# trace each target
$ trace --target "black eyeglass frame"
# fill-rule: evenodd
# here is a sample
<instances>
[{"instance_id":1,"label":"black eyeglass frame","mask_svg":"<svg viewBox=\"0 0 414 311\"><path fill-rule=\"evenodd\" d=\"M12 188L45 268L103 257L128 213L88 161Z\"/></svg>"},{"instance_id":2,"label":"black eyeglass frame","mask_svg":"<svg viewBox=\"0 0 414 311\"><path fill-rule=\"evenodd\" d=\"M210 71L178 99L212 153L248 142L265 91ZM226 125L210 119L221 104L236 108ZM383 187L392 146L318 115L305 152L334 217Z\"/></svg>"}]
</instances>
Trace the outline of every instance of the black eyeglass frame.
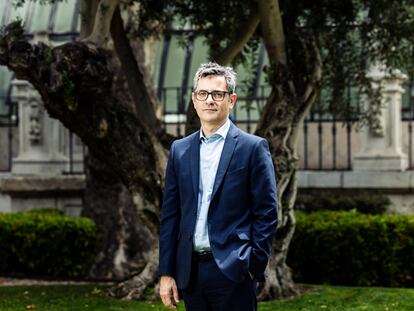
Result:
<instances>
[{"instance_id":1,"label":"black eyeglass frame","mask_svg":"<svg viewBox=\"0 0 414 311\"><path fill-rule=\"evenodd\" d=\"M225 98L225 94L233 94L232 92L226 91L217 90L210 92L209 92L205 90L198 90L200 91L196 91L192 92L195 94L196 99L202 101L207 100L210 95L211 95L212 99L216 101L223 101ZM199 92L206 92L207 94L207 96L206 97L202 99L198 98ZM224 94L222 99L216 99L214 95L218 93L222 93Z\"/></svg>"}]
</instances>

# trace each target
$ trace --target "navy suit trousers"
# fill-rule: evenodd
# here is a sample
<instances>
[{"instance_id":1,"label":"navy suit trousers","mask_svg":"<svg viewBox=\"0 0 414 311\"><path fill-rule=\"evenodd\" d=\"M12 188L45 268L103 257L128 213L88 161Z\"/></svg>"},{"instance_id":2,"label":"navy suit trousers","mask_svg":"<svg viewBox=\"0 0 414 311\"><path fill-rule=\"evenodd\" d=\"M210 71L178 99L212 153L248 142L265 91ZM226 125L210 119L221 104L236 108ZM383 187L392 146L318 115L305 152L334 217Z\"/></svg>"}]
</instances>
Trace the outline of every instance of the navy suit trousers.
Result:
<instances>
[{"instance_id":1,"label":"navy suit trousers","mask_svg":"<svg viewBox=\"0 0 414 311\"><path fill-rule=\"evenodd\" d=\"M186 289L182 290L182 293L187 311L256 311L257 307L256 290L257 282L253 280L247 275L241 283L234 282L227 278L220 270L213 259L205 262L199 262L193 261L192 266L189 285Z\"/></svg>"}]
</instances>

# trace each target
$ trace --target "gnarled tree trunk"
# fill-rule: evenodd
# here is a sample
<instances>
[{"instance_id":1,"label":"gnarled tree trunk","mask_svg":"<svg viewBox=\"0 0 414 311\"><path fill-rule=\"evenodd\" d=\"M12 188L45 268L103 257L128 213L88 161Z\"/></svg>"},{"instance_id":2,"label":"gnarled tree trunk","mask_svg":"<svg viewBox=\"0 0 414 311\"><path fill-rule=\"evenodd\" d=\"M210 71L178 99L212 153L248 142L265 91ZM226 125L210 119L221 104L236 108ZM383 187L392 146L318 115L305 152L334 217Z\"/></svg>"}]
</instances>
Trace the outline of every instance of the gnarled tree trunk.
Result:
<instances>
[{"instance_id":1,"label":"gnarled tree trunk","mask_svg":"<svg viewBox=\"0 0 414 311\"><path fill-rule=\"evenodd\" d=\"M160 202L148 202L139 192L132 195L135 203L137 213L140 220L146 227L150 233L148 236L148 242L151 246L151 247L146 256L146 264L139 274L133 276L127 280L118 284L114 287L106 291L111 296L127 299L139 299L143 298L144 292L149 286L153 286L157 287L156 281L158 280L158 259L159 249L158 245L159 227L158 214L159 216L159 206Z\"/></svg>"},{"instance_id":2,"label":"gnarled tree trunk","mask_svg":"<svg viewBox=\"0 0 414 311\"><path fill-rule=\"evenodd\" d=\"M41 43L34 46L23 39L23 28L19 22L7 26L0 40L0 65L4 65L15 72L17 78L30 81L41 95L46 109L51 117L58 119L69 129L80 137L97 159L105 163L113 171L132 194L135 211L141 222L149 231L152 239L158 238L158 216L161 202L163 179L167 158L167 151L158 137L165 138L160 128L151 129L131 105L119 89L112 53L89 43L79 42L67 43L52 49ZM148 253L148 261L144 268L139 279L135 278L132 283L135 289L132 296L130 288L124 282L124 290L116 291L125 296L140 297L147 286L153 285L156 275L158 245L150 240L151 249ZM150 96L145 92L136 98L132 97L135 103L146 107L154 107ZM140 89L145 89L142 74L134 81L128 81L140 84Z\"/></svg>"},{"instance_id":3,"label":"gnarled tree trunk","mask_svg":"<svg viewBox=\"0 0 414 311\"><path fill-rule=\"evenodd\" d=\"M286 263L287 254L292 236L295 228L294 205L297 191L297 179L296 174L298 158L297 149L297 142L300 128L316 97L319 88L321 76L321 63L319 53L312 38L305 39L298 36L297 40L303 44L291 54L286 48L282 17L278 0L259 0L258 3L262 35L269 58L268 77L272 88L271 93L263 110L256 130L256 134L268 140L275 168L277 180L279 211L279 222L267 270L268 277L258 296L260 300L280 298L296 294L298 290L293 281L290 269ZM304 64L304 67L291 65ZM295 57L301 57L300 61Z\"/></svg>"},{"instance_id":4,"label":"gnarled tree trunk","mask_svg":"<svg viewBox=\"0 0 414 311\"><path fill-rule=\"evenodd\" d=\"M260 300L287 296L297 293L297 289L293 282L290 270L286 263L288 249L295 227L294 206L297 190L297 164L298 160L297 145L300 128L314 101L319 90L321 75L321 63L320 56L313 37L298 36L297 40L301 43L294 52L288 53L285 48L283 28L281 19L269 20L268 12L274 10L276 15L279 9L276 0L271 3L262 0L259 5L263 11L262 18L262 27L269 57L270 65L267 72L272 87L272 91L264 108L257 129L257 134L266 138L269 143L275 167L277 179L279 210L279 224L273 246L273 250L268 269L270 275L259 296ZM292 64L304 64L300 71L296 70Z\"/></svg>"},{"instance_id":5,"label":"gnarled tree trunk","mask_svg":"<svg viewBox=\"0 0 414 311\"><path fill-rule=\"evenodd\" d=\"M105 163L95 158L92 152L89 152L86 163L86 186L82 212L82 216L93 219L98 228L99 244L92 268L90 269L89 276L95 279L122 280L137 272L142 270L146 263L148 253L151 249L148 229L142 223L137 215L134 203L131 194L118 177Z\"/></svg>"},{"instance_id":6,"label":"gnarled tree trunk","mask_svg":"<svg viewBox=\"0 0 414 311\"><path fill-rule=\"evenodd\" d=\"M297 142L300 128L316 97L319 88L321 63L316 48L313 52L313 73L309 75L309 80L304 92L296 88L290 88L293 84L288 75L280 75L273 83L272 92L265 107L257 128L256 134L266 138L269 143L277 178L279 213L279 222L267 271L268 277L258 297L263 300L289 296L297 294L298 290L293 281L290 268L285 264L290 243L295 227L294 204L296 199L297 189L297 165L299 158L297 152ZM287 72L286 66L280 65L275 72Z\"/></svg>"}]
</instances>

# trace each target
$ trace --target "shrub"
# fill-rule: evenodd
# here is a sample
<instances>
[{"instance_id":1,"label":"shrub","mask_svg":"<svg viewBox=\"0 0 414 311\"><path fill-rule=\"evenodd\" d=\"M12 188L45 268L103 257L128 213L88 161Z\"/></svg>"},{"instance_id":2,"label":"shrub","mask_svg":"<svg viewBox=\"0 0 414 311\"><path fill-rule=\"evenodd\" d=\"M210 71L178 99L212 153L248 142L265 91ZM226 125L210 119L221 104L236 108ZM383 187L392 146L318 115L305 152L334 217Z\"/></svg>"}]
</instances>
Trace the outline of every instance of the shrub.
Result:
<instances>
[{"instance_id":1,"label":"shrub","mask_svg":"<svg viewBox=\"0 0 414 311\"><path fill-rule=\"evenodd\" d=\"M389 198L381 194L376 193L362 192L357 191L351 192L344 192L340 193L336 192L319 191L317 192L313 191L313 192L298 195L295 205L296 210L307 212L312 212L326 210L336 211L343 210L347 211L354 210L367 214L383 214L391 204Z\"/></svg>"},{"instance_id":2,"label":"shrub","mask_svg":"<svg viewBox=\"0 0 414 311\"><path fill-rule=\"evenodd\" d=\"M381 286L414 286L414 217L401 215L366 215L356 212L334 212L324 211L309 214L297 213L297 222L296 231L291 243L287 261L293 270L294 278L298 281L306 283L327 283L336 285Z\"/></svg>"},{"instance_id":3,"label":"shrub","mask_svg":"<svg viewBox=\"0 0 414 311\"><path fill-rule=\"evenodd\" d=\"M24 212L25 213L41 215L51 215L60 216L64 216L64 215L63 211L57 209L49 208L45 208L41 209L35 209Z\"/></svg>"},{"instance_id":4,"label":"shrub","mask_svg":"<svg viewBox=\"0 0 414 311\"><path fill-rule=\"evenodd\" d=\"M91 220L84 218L72 218L63 216L58 210L41 210L37 211L24 212L9 214L0 214L0 245L2 246L0 260L0 272L15 275L31 275L77 277L85 274L88 270L93 259L97 236L97 230L95 225Z\"/></svg>"}]
</instances>

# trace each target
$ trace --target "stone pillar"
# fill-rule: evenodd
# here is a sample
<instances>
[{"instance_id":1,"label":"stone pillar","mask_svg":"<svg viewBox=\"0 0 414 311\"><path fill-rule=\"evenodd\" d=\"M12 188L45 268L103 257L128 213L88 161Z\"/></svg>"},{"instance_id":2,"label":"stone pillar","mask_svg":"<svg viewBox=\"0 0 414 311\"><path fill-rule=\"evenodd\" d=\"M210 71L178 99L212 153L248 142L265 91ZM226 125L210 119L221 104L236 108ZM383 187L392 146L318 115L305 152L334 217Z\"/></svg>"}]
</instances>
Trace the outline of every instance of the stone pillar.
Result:
<instances>
[{"instance_id":1,"label":"stone pillar","mask_svg":"<svg viewBox=\"0 0 414 311\"><path fill-rule=\"evenodd\" d=\"M83 146L78 138L71 139L69 132L58 120L50 118L44 107L40 94L35 90L31 84L25 81L15 80L13 84L13 100L17 102L19 115L18 134L18 154L12 161L11 174L0 174L0 212L19 212L33 209L52 208L61 210L68 216L79 216L82 206L82 199L85 186L85 177L82 173L83 163ZM34 34L33 42L42 42L48 45L54 45L49 40L47 32Z\"/></svg>"},{"instance_id":2,"label":"stone pillar","mask_svg":"<svg viewBox=\"0 0 414 311\"><path fill-rule=\"evenodd\" d=\"M378 115L373 117L372 125L363 127L361 131L361 143L362 149L353 157L353 170L376 171L405 171L408 165L407 157L402 151L402 134L401 107L402 95L404 92L403 83L408 77L396 69L390 73L380 66L374 66L370 71L368 76L372 81L373 88L380 91L382 104L379 111ZM370 105L370 98L364 98L364 105Z\"/></svg>"},{"instance_id":3,"label":"stone pillar","mask_svg":"<svg viewBox=\"0 0 414 311\"><path fill-rule=\"evenodd\" d=\"M18 103L19 113L19 151L17 157L13 159L12 166L12 174L30 174L53 175L60 175L66 169L68 158L64 155L65 137L64 129L57 120L50 118L45 110L39 94L29 82L17 80L13 82L15 90L15 99Z\"/></svg>"}]
</instances>

